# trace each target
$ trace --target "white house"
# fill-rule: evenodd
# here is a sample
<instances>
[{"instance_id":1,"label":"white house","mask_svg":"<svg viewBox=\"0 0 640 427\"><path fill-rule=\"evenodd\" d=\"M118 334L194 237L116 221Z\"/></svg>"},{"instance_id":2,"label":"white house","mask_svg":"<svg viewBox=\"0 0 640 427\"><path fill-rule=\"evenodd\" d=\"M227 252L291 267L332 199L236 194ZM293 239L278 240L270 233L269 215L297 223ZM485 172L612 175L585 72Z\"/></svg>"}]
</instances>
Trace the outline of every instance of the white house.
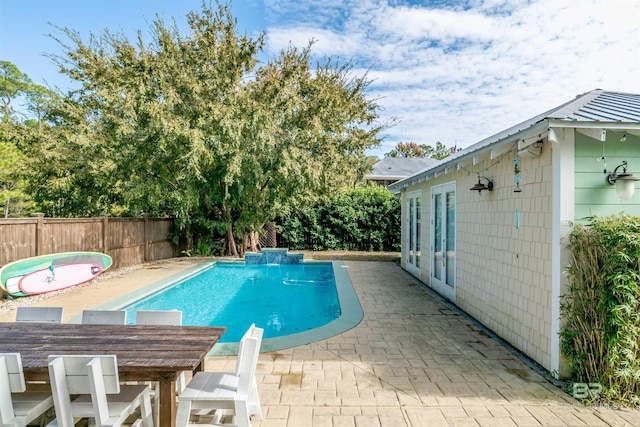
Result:
<instances>
[{"instance_id":1,"label":"white house","mask_svg":"<svg viewBox=\"0 0 640 427\"><path fill-rule=\"evenodd\" d=\"M433 166L393 184L389 188L402 197L402 264L404 268L552 373L565 374L560 351L560 298L568 284L566 269L570 262L566 239L575 224L592 215L604 216L621 213L640 216L640 191L630 192L640 186L633 178L640 178L640 94L609 92L598 89L579 96L566 103L481 141Z\"/></svg>"}]
</instances>

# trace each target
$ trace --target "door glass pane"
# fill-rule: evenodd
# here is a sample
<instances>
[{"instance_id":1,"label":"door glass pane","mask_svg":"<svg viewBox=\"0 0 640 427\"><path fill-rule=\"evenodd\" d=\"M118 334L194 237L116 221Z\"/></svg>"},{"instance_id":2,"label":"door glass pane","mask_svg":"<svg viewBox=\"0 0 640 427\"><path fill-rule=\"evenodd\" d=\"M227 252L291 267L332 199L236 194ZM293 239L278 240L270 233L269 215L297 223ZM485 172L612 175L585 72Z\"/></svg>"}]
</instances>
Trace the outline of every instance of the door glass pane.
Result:
<instances>
[{"instance_id":1,"label":"door glass pane","mask_svg":"<svg viewBox=\"0 0 640 427\"><path fill-rule=\"evenodd\" d=\"M414 213L413 215L414 207L414 199L410 197L409 201L408 212L408 227L407 232L409 236L408 258L409 257L408 261L410 264L414 264Z\"/></svg>"},{"instance_id":2,"label":"door glass pane","mask_svg":"<svg viewBox=\"0 0 640 427\"><path fill-rule=\"evenodd\" d=\"M446 283L453 287L455 284L455 250L456 252L455 243L455 192L447 192L446 195L446 252Z\"/></svg>"},{"instance_id":3,"label":"door glass pane","mask_svg":"<svg viewBox=\"0 0 640 427\"><path fill-rule=\"evenodd\" d=\"M421 197L416 197L416 218L415 225L416 223L415 243L416 247L415 252L415 266L419 268L420 267L421 253Z\"/></svg>"},{"instance_id":4,"label":"door glass pane","mask_svg":"<svg viewBox=\"0 0 640 427\"><path fill-rule=\"evenodd\" d=\"M434 231L433 270L433 276L440 281L442 277L442 230L442 193L434 194L434 211L433 215L434 221Z\"/></svg>"}]
</instances>

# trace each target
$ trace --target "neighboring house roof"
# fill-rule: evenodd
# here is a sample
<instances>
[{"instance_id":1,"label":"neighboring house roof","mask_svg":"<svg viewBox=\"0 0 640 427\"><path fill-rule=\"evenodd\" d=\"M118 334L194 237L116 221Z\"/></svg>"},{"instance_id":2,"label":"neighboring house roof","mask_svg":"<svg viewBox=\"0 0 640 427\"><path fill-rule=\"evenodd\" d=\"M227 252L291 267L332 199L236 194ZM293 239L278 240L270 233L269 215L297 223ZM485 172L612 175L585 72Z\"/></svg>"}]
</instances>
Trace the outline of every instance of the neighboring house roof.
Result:
<instances>
[{"instance_id":1,"label":"neighboring house roof","mask_svg":"<svg viewBox=\"0 0 640 427\"><path fill-rule=\"evenodd\" d=\"M550 140L554 140L553 129L564 128L579 128L584 133L595 138L599 138L600 132L605 129L623 129L628 133L640 136L640 94L613 92L597 89L581 95L570 101L482 140L446 158L441 162L389 186L391 191L398 192L403 188L428 179L432 176L448 171L457 164L467 161L477 161L481 155L493 156L500 154L499 146L505 146L517 142L519 149L531 144L544 135ZM525 140L533 138L529 143Z\"/></svg>"},{"instance_id":2,"label":"neighboring house roof","mask_svg":"<svg viewBox=\"0 0 640 427\"><path fill-rule=\"evenodd\" d=\"M374 164L372 172L366 175L366 178L370 180L397 180L405 178L440 162L438 160L430 158L393 157L387 157Z\"/></svg>"}]
</instances>

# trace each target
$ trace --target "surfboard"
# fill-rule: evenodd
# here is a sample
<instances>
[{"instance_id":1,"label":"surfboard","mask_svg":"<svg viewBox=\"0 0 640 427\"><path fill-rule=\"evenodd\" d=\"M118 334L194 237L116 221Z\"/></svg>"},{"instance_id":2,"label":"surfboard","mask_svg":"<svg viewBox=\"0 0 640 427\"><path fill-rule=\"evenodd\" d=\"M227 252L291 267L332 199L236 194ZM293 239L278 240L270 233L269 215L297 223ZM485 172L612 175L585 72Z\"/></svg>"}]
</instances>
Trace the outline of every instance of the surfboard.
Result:
<instances>
[{"instance_id":1,"label":"surfboard","mask_svg":"<svg viewBox=\"0 0 640 427\"><path fill-rule=\"evenodd\" d=\"M11 296L21 296L41 294L71 287L84 283L96 277L112 265L112 259L107 255L95 252L66 252L39 256L12 262L0 268L0 287Z\"/></svg>"}]
</instances>

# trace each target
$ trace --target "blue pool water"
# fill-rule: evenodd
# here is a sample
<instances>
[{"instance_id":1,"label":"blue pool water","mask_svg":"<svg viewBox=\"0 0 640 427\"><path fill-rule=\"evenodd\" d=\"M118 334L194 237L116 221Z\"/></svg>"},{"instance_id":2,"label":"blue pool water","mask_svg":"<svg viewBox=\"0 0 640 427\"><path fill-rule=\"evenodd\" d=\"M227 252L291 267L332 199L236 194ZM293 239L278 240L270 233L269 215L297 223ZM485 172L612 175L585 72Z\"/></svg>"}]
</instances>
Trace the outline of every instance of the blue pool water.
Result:
<instances>
[{"instance_id":1,"label":"blue pool water","mask_svg":"<svg viewBox=\"0 0 640 427\"><path fill-rule=\"evenodd\" d=\"M264 338L272 338L307 331L327 324L338 318L341 314L332 263L308 263L273 265L218 262L200 273L125 307L129 323L135 323L135 311L140 310L181 310L183 314L183 325L204 326L227 326L227 332L221 337L220 342L237 342L252 323L264 329Z\"/></svg>"}]
</instances>

